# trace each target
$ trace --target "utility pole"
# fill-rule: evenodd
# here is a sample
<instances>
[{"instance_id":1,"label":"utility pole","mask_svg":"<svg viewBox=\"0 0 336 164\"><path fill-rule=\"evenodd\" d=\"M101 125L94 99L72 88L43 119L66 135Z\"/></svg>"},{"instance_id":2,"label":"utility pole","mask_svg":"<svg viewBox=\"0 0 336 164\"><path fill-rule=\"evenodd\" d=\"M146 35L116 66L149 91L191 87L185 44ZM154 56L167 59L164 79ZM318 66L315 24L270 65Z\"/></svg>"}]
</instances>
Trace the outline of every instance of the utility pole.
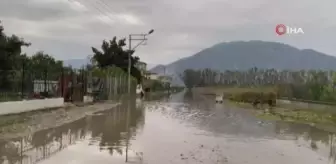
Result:
<instances>
[{"instance_id":1,"label":"utility pole","mask_svg":"<svg viewBox=\"0 0 336 164\"><path fill-rule=\"evenodd\" d=\"M164 66L164 77L166 74L166 66Z\"/></svg>"},{"instance_id":2,"label":"utility pole","mask_svg":"<svg viewBox=\"0 0 336 164\"><path fill-rule=\"evenodd\" d=\"M21 85L21 99L25 98L24 97L25 85L25 59L22 59L22 70Z\"/></svg>"},{"instance_id":3,"label":"utility pole","mask_svg":"<svg viewBox=\"0 0 336 164\"><path fill-rule=\"evenodd\" d=\"M128 92L130 95L131 91L131 57L132 53L136 48L142 44L147 40L146 36L151 34L155 31L153 29L151 30L146 34L130 34L129 37L129 45L128 62ZM139 43L133 48L132 47L132 41L134 40L138 40L141 42ZM140 36L143 38L132 38L132 36Z\"/></svg>"},{"instance_id":4,"label":"utility pole","mask_svg":"<svg viewBox=\"0 0 336 164\"><path fill-rule=\"evenodd\" d=\"M128 162L128 158L129 140L129 128L130 116L131 98L131 58L132 52L145 41L147 40L146 37L148 35L154 32L154 30L152 29L146 34L130 34L129 37L129 41L128 64L128 93L129 95L127 107L126 129L127 133L126 146L126 157L125 162ZM132 41L135 40L140 40L140 44L139 42L133 49L132 46ZM139 39L132 38L132 36L140 36L143 37Z\"/></svg>"},{"instance_id":5,"label":"utility pole","mask_svg":"<svg viewBox=\"0 0 336 164\"><path fill-rule=\"evenodd\" d=\"M131 46L132 39L132 35L129 35L129 46L128 61L128 92L130 95L131 85L131 62L132 44Z\"/></svg>"}]
</instances>

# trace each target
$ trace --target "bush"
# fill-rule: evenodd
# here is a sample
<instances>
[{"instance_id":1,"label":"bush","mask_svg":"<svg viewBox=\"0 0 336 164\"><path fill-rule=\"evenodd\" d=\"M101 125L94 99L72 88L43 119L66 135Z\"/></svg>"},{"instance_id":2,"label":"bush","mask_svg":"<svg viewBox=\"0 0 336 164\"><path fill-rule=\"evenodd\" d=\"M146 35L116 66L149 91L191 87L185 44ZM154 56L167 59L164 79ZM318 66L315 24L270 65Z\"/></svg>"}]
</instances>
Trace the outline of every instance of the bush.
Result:
<instances>
[{"instance_id":1,"label":"bush","mask_svg":"<svg viewBox=\"0 0 336 164\"><path fill-rule=\"evenodd\" d=\"M167 87L163 84L165 83L163 83L158 80L145 80L143 84L144 89L145 88L149 88L151 92L152 90L153 92L157 91L164 91L166 88Z\"/></svg>"},{"instance_id":2,"label":"bush","mask_svg":"<svg viewBox=\"0 0 336 164\"><path fill-rule=\"evenodd\" d=\"M248 91L244 92L232 93L229 97L230 100L239 102L250 103L254 103L258 102L263 104L266 103L270 103L273 105L277 104L276 103L276 97L277 97L275 92L265 92L251 91Z\"/></svg>"}]
</instances>

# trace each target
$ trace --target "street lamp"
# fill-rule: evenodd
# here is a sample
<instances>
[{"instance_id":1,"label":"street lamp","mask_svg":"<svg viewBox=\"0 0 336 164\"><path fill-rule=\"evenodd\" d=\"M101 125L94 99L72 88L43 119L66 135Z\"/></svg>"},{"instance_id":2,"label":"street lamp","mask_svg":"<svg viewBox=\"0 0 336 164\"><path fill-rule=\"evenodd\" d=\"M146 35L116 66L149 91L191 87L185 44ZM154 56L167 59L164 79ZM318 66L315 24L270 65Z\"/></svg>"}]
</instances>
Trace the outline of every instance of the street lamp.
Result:
<instances>
[{"instance_id":1,"label":"street lamp","mask_svg":"<svg viewBox=\"0 0 336 164\"><path fill-rule=\"evenodd\" d=\"M154 29L152 29L146 34L130 34L129 37L129 46L128 63L128 92L130 95L131 91L130 93L131 83L131 52L133 51L145 41L148 39L145 37L153 33L154 31ZM136 46L132 48L132 41L134 40L138 40L141 42L136 45ZM135 36L139 38L134 38Z\"/></svg>"},{"instance_id":2,"label":"street lamp","mask_svg":"<svg viewBox=\"0 0 336 164\"><path fill-rule=\"evenodd\" d=\"M129 45L128 62L128 93L129 99L128 97L129 102L128 102L126 126L127 133L126 146L126 157L125 162L128 162L128 150L129 142L128 144L129 136L129 122L130 112L131 88L131 54L136 48L142 44L144 44L142 43L148 39L145 37L153 33L155 31L152 29L146 34L130 34L129 37ZM133 40L138 40L140 41L137 45L132 48L132 44L131 44ZM139 38L134 38L135 36Z\"/></svg>"},{"instance_id":3,"label":"street lamp","mask_svg":"<svg viewBox=\"0 0 336 164\"><path fill-rule=\"evenodd\" d=\"M153 33L154 31L154 29L151 29L148 33L148 35Z\"/></svg>"}]
</instances>

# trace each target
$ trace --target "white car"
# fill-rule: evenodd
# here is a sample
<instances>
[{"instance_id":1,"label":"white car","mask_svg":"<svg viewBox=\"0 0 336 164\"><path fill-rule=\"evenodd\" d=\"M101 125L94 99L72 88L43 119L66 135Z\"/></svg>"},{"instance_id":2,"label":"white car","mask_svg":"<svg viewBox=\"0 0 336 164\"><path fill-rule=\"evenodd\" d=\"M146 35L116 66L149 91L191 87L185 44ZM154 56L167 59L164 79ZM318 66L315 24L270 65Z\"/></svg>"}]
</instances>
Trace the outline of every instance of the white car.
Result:
<instances>
[{"instance_id":1,"label":"white car","mask_svg":"<svg viewBox=\"0 0 336 164\"><path fill-rule=\"evenodd\" d=\"M216 102L217 103L223 103L223 99L224 99L222 95L216 95L216 100L215 98Z\"/></svg>"}]
</instances>

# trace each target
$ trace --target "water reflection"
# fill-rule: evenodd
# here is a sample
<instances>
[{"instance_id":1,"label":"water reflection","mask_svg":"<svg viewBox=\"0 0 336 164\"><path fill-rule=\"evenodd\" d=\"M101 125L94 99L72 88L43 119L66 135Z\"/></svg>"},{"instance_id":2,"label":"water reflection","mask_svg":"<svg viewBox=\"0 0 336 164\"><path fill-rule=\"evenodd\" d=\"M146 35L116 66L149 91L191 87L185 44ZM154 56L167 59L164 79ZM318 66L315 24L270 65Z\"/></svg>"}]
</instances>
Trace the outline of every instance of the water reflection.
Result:
<instances>
[{"instance_id":1,"label":"water reflection","mask_svg":"<svg viewBox=\"0 0 336 164\"><path fill-rule=\"evenodd\" d=\"M89 146L90 145L98 146L99 150L107 150L111 155L120 154L124 154L122 147L125 147L127 131L129 134L129 139L133 139L136 134L136 131L142 129L144 125L144 112L140 105L136 109L135 100L131 104L131 108L129 111L130 122L129 123L129 130L126 129L127 111L127 104L125 103L108 111L97 113L93 115L55 128L43 130L22 138L16 138L8 141L0 140L0 163L5 164L5 163L14 164L30 164L37 163L52 156L68 147L68 146L76 143L82 140L90 140Z\"/></svg>"},{"instance_id":2,"label":"water reflection","mask_svg":"<svg viewBox=\"0 0 336 164\"><path fill-rule=\"evenodd\" d=\"M191 122L201 129L204 129L213 133L218 133L234 135L236 136L240 133L248 133L247 136L251 136L259 138L265 138L266 136L269 138L281 140L292 140L298 143L298 146L307 145L314 151L323 154L327 154L331 163L336 163L336 134L316 127L305 124L292 123L288 122L278 121L275 122L271 121L270 122L264 121L260 124L259 118L249 116L251 112L228 108L224 104L217 108L217 104L207 101L200 101L199 98L192 94L192 92L186 92L183 96L184 102L189 102L186 104L176 104L174 106L184 110L173 111L180 114L174 114L175 117L187 116L182 118L188 122ZM253 135L253 133L258 133L257 135ZM330 129L336 129L333 127L329 128ZM243 127L246 123L247 127Z\"/></svg>"},{"instance_id":3,"label":"water reflection","mask_svg":"<svg viewBox=\"0 0 336 164\"><path fill-rule=\"evenodd\" d=\"M301 124L281 121L271 122L263 121L263 125L258 124L258 118L251 117L249 112L235 109L227 108L224 103L216 110L216 104L210 101L201 101L190 92L186 92L184 95L184 102L188 102L188 105L184 105L180 104L180 108L187 110L183 110L190 114L182 114L185 115L192 115L200 118L194 119L188 118L188 121L197 124L198 128L203 128L214 133L237 134L236 132L243 133L249 133L249 136L261 137L262 138L266 136L274 139L285 140L292 140L297 142L299 146L304 145L309 145L309 148L321 154L327 154L331 163L336 163L336 134L328 131L305 124ZM252 130L242 129L243 122L247 122L248 128ZM262 128L254 128L254 124L258 127L262 126ZM260 135L253 135L253 133L257 133ZM212 118L208 119L210 115ZM223 124L220 126L217 124ZM226 124L232 124L229 126ZM332 127L334 131L334 127ZM275 133L275 135L271 135Z\"/></svg>"},{"instance_id":4,"label":"water reflection","mask_svg":"<svg viewBox=\"0 0 336 164\"><path fill-rule=\"evenodd\" d=\"M185 102L194 102L192 101L193 99L193 94L192 90L189 90L189 89L184 92L184 97L183 97Z\"/></svg>"},{"instance_id":5,"label":"water reflection","mask_svg":"<svg viewBox=\"0 0 336 164\"><path fill-rule=\"evenodd\" d=\"M65 149L74 144L78 145L85 144L85 149L93 148L104 153L109 157L125 156L128 152L126 148L142 132L146 125L147 133L146 140L150 140L149 143L156 139L161 143L161 148L170 146L164 143L172 144L180 139L174 138L175 135L171 135L165 142L154 134L162 131L153 128L165 129L170 133L180 133L184 136L184 131L178 131L181 124L187 122L193 124L197 129L201 129L211 133L228 134L238 138L241 134L246 137L265 138L276 141L285 140L293 141L298 145L315 151L316 153L327 154L331 162L335 163L336 159L336 143L335 134L318 129L308 125L280 122L273 122L267 125L260 125L256 123L257 119L253 117L246 112L235 109L225 108L221 108L212 102L208 102L204 101L192 94L188 93L173 96L172 98L164 98L159 101L147 100L135 100L135 98L124 100L121 105L113 109L97 113L93 115L61 126L56 128L43 130L22 138L16 138L9 141L0 141L0 163L21 164L30 164L40 162L62 151L66 152ZM196 141L200 135L191 135L186 138ZM179 147L172 147L179 155L183 145ZM168 124L169 120L164 117L169 117L178 122L170 122L174 124ZM155 125L161 122L160 126L149 126L155 120ZM166 151L162 153L154 154L165 156ZM145 108L148 115L145 118ZM151 120L145 125L145 120ZM147 144L144 148L151 146Z\"/></svg>"},{"instance_id":6,"label":"water reflection","mask_svg":"<svg viewBox=\"0 0 336 164\"><path fill-rule=\"evenodd\" d=\"M310 148L315 151L320 152L318 151L325 152L329 152L328 156L332 163L336 163L336 146L335 141L336 143L336 137L334 133L329 132L313 127L309 125L302 124L290 123L280 122L280 121L276 123L276 130L277 134L284 134L291 135L295 137L295 140L303 140L309 143L310 143Z\"/></svg>"}]
</instances>

